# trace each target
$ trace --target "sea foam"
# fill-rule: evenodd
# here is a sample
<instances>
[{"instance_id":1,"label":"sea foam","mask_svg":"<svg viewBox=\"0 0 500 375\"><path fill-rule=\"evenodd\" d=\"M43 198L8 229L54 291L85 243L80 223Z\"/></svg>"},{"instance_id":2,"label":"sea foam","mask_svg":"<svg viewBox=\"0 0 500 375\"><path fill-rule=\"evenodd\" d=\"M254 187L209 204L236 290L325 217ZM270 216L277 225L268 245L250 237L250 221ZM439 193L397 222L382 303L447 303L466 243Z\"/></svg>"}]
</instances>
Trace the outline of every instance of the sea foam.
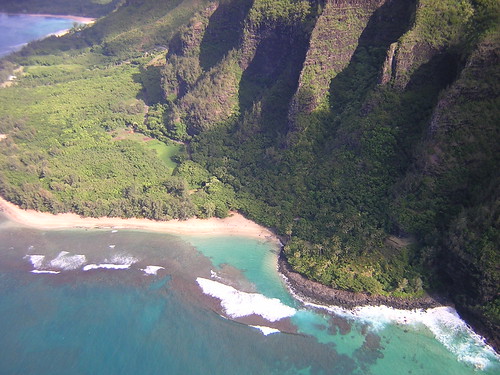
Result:
<instances>
[{"instance_id":1,"label":"sea foam","mask_svg":"<svg viewBox=\"0 0 500 375\"><path fill-rule=\"evenodd\" d=\"M130 255L124 254L116 254L111 257L111 258L109 262L110 263L125 265L129 265L129 266L139 261L140 260Z\"/></svg>"},{"instance_id":2,"label":"sea foam","mask_svg":"<svg viewBox=\"0 0 500 375\"><path fill-rule=\"evenodd\" d=\"M42 267L44 259L45 259L45 255L28 255L24 256L24 259L29 259L35 269L38 269Z\"/></svg>"},{"instance_id":3,"label":"sea foam","mask_svg":"<svg viewBox=\"0 0 500 375\"><path fill-rule=\"evenodd\" d=\"M39 270L35 269L29 272L36 274L59 274L60 272L61 271L44 270Z\"/></svg>"},{"instance_id":4,"label":"sea foam","mask_svg":"<svg viewBox=\"0 0 500 375\"><path fill-rule=\"evenodd\" d=\"M131 265L129 264L120 264L106 263L103 263L99 264L91 264L85 265L82 269L84 270L82 271L87 271L97 269L119 269L117 270L124 269L129 269Z\"/></svg>"},{"instance_id":5,"label":"sea foam","mask_svg":"<svg viewBox=\"0 0 500 375\"><path fill-rule=\"evenodd\" d=\"M420 309L410 310L401 310L386 306L362 306L350 310L335 306L325 306L317 305L307 302L303 304L318 308L322 308L344 317L368 323L376 330L382 329L388 324L410 325L415 327L425 326L435 337L441 343L461 361L471 364L478 369L485 369L491 365L492 361L497 362L500 358L490 346L486 345L485 340L471 329L459 316L454 308L445 306L424 310Z\"/></svg>"},{"instance_id":6,"label":"sea foam","mask_svg":"<svg viewBox=\"0 0 500 375\"><path fill-rule=\"evenodd\" d=\"M83 271L87 271L97 269L114 269L118 270L129 269L132 264L138 262L138 259L130 255L124 254L115 254L109 260L105 259L103 263L97 264L89 264L83 267Z\"/></svg>"},{"instance_id":7,"label":"sea foam","mask_svg":"<svg viewBox=\"0 0 500 375\"><path fill-rule=\"evenodd\" d=\"M215 271L211 270L210 273L211 271L211 276L213 279L222 280L222 279Z\"/></svg>"},{"instance_id":8,"label":"sea foam","mask_svg":"<svg viewBox=\"0 0 500 375\"><path fill-rule=\"evenodd\" d=\"M254 314L259 315L269 321L273 322L295 315L296 309L283 304L279 299L266 297L262 294L250 293L239 291L232 287L215 281L203 278L197 278L197 282L205 294L212 296L221 300L221 304L227 315L233 318L248 316Z\"/></svg>"},{"instance_id":9,"label":"sea foam","mask_svg":"<svg viewBox=\"0 0 500 375\"><path fill-rule=\"evenodd\" d=\"M50 261L50 266L64 270L74 270L79 268L87 262L85 255L69 255L70 253L66 251L61 251L57 257Z\"/></svg>"},{"instance_id":10,"label":"sea foam","mask_svg":"<svg viewBox=\"0 0 500 375\"><path fill-rule=\"evenodd\" d=\"M145 274L152 275L156 275L158 271L158 270L163 269L165 268L161 266L156 266L150 265L148 266L145 267L147 268L141 269Z\"/></svg>"}]
</instances>

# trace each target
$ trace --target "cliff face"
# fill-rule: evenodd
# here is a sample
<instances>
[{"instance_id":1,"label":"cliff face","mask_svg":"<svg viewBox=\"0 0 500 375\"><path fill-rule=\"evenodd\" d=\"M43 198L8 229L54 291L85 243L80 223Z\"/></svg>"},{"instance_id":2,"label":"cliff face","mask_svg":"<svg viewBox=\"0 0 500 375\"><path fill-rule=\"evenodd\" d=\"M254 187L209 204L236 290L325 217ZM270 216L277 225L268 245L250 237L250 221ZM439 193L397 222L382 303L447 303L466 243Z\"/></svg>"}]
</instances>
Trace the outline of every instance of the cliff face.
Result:
<instances>
[{"instance_id":1,"label":"cliff face","mask_svg":"<svg viewBox=\"0 0 500 375\"><path fill-rule=\"evenodd\" d=\"M251 109L253 105L261 101L265 92L286 74L298 74L305 50L307 32L301 22L309 11L309 4L305 2L292 2L282 9L283 14L275 14L266 7L267 2L235 1L210 2L205 10L197 14L170 44L166 67L163 73L165 96L170 103L170 126L186 129L188 135L194 135L223 123L232 116ZM212 100L207 102L209 96Z\"/></svg>"},{"instance_id":2,"label":"cliff face","mask_svg":"<svg viewBox=\"0 0 500 375\"><path fill-rule=\"evenodd\" d=\"M327 96L331 80L348 65L358 45L358 40L365 29L371 16L384 2L379 0L367 1L349 1L327 0L323 9L316 22L309 41L309 46L299 80L299 88L293 99L290 116L292 122L297 113L309 113L322 104L327 105Z\"/></svg>"},{"instance_id":3,"label":"cliff face","mask_svg":"<svg viewBox=\"0 0 500 375\"><path fill-rule=\"evenodd\" d=\"M330 0L325 3L324 8L318 18L311 36L308 50L299 81L299 87L290 105L289 124L291 132L300 131L307 126L308 121L306 116L301 122L300 116L305 115L322 106L327 109L329 101L335 98L337 89L331 86L338 74L356 65L356 60L359 55L365 52L375 55L381 55L374 49L386 49L410 28L410 19L415 10L415 1L406 1L374 0L369 1L349 0L344 1ZM393 50L388 58L392 61ZM378 66L381 61L375 62Z\"/></svg>"}]
</instances>

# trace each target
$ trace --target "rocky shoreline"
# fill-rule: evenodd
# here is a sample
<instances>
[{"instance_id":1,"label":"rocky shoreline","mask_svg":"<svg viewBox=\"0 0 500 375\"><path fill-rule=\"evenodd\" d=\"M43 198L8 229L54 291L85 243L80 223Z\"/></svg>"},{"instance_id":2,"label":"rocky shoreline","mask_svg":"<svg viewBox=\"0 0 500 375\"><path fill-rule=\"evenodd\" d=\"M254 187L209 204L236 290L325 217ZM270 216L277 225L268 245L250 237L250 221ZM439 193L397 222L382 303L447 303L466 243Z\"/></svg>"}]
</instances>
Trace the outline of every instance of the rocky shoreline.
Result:
<instances>
[{"instance_id":1,"label":"rocky shoreline","mask_svg":"<svg viewBox=\"0 0 500 375\"><path fill-rule=\"evenodd\" d=\"M286 279L293 292L308 301L324 305L333 305L347 308L351 308L368 305L373 306L384 305L399 309L413 310L414 309L425 309L443 306L453 306L452 303L442 298L427 296L420 298L409 299L384 296L376 296L363 293L358 293L340 290L329 287L317 282L310 280L293 270L287 261L282 249L278 258L278 270Z\"/></svg>"},{"instance_id":2,"label":"rocky shoreline","mask_svg":"<svg viewBox=\"0 0 500 375\"><path fill-rule=\"evenodd\" d=\"M486 342L499 354L500 342L497 331L493 327L487 326L479 319L466 310L461 309L453 304L450 300L440 296L427 296L419 298L409 299L385 296L376 296L363 293L358 293L335 289L314 281L308 279L302 275L294 271L289 264L281 248L278 260L278 270L281 275L284 276L292 292L302 299L309 302L321 305L331 305L338 306L350 309L361 306L376 306L383 305L399 309L409 310L420 309L427 309L442 306L451 306L457 309L459 313L472 327L475 332L485 338Z\"/></svg>"}]
</instances>

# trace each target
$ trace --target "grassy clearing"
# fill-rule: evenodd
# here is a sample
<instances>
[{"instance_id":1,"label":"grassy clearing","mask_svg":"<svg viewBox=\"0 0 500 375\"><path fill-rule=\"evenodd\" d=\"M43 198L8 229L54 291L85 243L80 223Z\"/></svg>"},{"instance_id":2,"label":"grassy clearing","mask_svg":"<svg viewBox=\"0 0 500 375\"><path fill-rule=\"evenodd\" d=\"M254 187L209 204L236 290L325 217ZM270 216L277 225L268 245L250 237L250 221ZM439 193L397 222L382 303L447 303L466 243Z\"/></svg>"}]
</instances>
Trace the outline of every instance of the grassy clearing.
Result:
<instances>
[{"instance_id":1,"label":"grassy clearing","mask_svg":"<svg viewBox=\"0 0 500 375\"><path fill-rule=\"evenodd\" d=\"M177 144L172 144L168 145L160 141L155 139L151 139L145 143L146 148L155 150L158 156L167 166L169 168L173 170L178 165L171 159L180 152L181 145Z\"/></svg>"},{"instance_id":2,"label":"grassy clearing","mask_svg":"<svg viewBox=\"0 0 500 375\"><path fill-rule=\"evenodd\" d=\"M168 144L140 133L135 132L129 128L117 129L112 134L114 140L129 140L137 142L143 146L147 150L154 150L160 160L162 160L167 167L172 171L177 167L177 163L173 161L173 157L179 154L182 146L179 144L174 143Z\"/></svg>"}]
</instances>

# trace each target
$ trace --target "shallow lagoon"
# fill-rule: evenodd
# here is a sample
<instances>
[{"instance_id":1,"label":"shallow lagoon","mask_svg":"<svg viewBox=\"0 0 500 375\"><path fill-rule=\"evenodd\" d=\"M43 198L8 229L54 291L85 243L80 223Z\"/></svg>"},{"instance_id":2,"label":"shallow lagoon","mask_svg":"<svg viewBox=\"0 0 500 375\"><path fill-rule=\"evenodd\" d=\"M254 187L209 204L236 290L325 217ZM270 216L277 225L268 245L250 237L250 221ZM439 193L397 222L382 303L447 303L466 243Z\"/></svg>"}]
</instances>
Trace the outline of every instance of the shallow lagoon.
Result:
<instances>
[{"instance_id":1,"label":"shallow lagoon","mask_svg":"<svg viewBox=\"0 0 500 375\"><path fill-rule=\"evenodd\" d=\"M0 314L0 348L6 360L0 361L0 373L47 374L135 374L139 373L228 374L477 374L476 366L485 366L484 374L498 373L500 365L497 357L475 341L461 321L445 310L426 315L402 312L382 308L352 312L331 308L334 313L305 306L290 295L276 269L277 245L265 240L231 236L176 236L135 231L91 230L40 231L19 226L5 219L0 220ZM229 303L236 295L239 308L249 304L263 310L272 305L265 303L255 306L255 297L271 299L294 311L290 320L297 333L273 333L233 321L227 311L222 318L219 300L205 296L197 281L200 277L211 281L221 289L229 285L239 292L221 296ZM33 273L34 269L59 273ZM90 270L89 265L108 265ZM274 307L271 314L281 311ZM153 269L146 266L164 267Z\"/></svg>"}]
</instances>

